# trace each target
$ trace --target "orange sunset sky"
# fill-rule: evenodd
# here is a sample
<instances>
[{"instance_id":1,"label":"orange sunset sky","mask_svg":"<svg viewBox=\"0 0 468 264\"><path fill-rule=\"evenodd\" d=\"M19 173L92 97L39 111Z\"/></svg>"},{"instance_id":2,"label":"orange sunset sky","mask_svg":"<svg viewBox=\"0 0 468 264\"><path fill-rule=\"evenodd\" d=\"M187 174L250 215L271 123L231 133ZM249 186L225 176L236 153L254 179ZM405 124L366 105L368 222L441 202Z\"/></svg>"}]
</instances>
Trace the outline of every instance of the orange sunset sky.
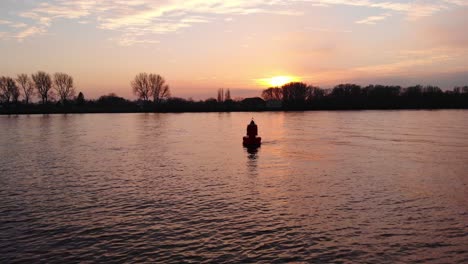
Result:
<instances>
[{"instance_id":1,"label":"orange sunset sky","mask_svg":"<svg viewBox=\"0 0 468 264\"><path fill-rule=\"evenodd\" d=\"M200 98L214 97L218 88L231 89L232 97L258 96L261 89L290 80L296 80L327 88L339 83L350 82L366 85L372 83L403 85L424 84L437 85L444 89L468 84L468 0L417 0L413 1L347 0L321 0L221 1L217 0L157 1L144 0L126 1L3 0L0 4L0 44L1 54L0 75L15 76L19 73L31 73L41 70L51 73L64 72L73 75L77 91L82 91L88 99L112 92L124 97L133 98L129 82L139 72L159 73L167 79L173 96Z\"/></svg>"}]
</instances>

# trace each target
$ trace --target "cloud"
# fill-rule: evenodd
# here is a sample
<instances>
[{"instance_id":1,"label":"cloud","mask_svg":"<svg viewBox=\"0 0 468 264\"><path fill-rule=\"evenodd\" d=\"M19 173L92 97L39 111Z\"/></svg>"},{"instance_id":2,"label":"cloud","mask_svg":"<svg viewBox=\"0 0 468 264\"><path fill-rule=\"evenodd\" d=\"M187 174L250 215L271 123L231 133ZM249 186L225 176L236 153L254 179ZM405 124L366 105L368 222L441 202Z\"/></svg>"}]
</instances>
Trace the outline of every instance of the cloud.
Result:
<instances>
[{"instance_id":1,"label":"cloud","mask_svg":"<svg viewBox=\"0 0 468 264\"><path fill-rule=\"evenodd\" d=\"M382 14L384 15L375 16L371 16L361 20L355 22L355 23L360 24L374 25L379 21L385 20L388 17L392 15L390 14Z\"/></svg>"},{"instance_id":2,"label":"cloud","mask_svg":"<svg viewBox=\"0 0 468 264\"><path fill-rule=\"evenodd\" d=\"M451 72L459 69L454 67L449 62L458 61L465 61L468 55L468 47L456 48L446 46L448 47L442 47L423 49L402 50L395 54L396 62L370 66L354 68L358 71L363 71L371 73L383 73L387 74L398 73L408 73L413 72L418 69L423 70L427 70L429 66L439 65L443 64L446 71ZM440 69L436 70L440 72Z\"/></svg>"},{"instance_id":3,"label":"cloud","mask_svg":"<svg viewBox=\"0 0 468 264\"><path fill-rule=\"evenodd\" d=\"M340 30L328 28L305 28L305 30L315 31L318 32L335 33L352 33L352 30Z\"/></svg>"},{"instance_id":4,"label":"cloud","mask_svg":"<svg viewBox=\"0 0 468 264\"><path fill-rule=\"evenodd\" d=\"M25 38L36 35L45 33L46 31L43 27L37 26L31 26L26 29L21 31L15 35L14 34L14 38L18 39L19 41L23 41Z\"/></svg>"},{"instance_id":5,"label":"cloud","mask_svg":"<svg viewBox=\"0 0 468 264\"><path fill-rule=\"evenodd\" d=\"M156 44L160 42L156 40L147 39L135 38L137 37L130 35L131 36L125 35L123 36L117 40L120 45L123 46L131 46L137 44Z\"/></svg>"},{"instance_id":6,"label":"cloud","mask_svg":"<svg viewBox=\"0 0 468 264\"><path fill-rule=\"evenodd\" d=\"M468 34L466 34L466 27L468 24L468 6L463 8L458 8L457 10L443 14L435 19L422 23L417 24L419 30L419 34L414 36L414 38L423 39L427 43L439 46L450 46L455 48L462 47L468 47Z\"/></svg>"},{"instance_id":7,"label":"cloud","mask_svg":"<svg viewBox=\"0 0 468 264\"><path fill-rule=\"evenodd\" d=\"M444 62L452 59L452 57L448 55L435 55L429 57L413 59L408 59L397 62L385 64L368 66L355 68L354 67L353 71L361 72L371 74L376 74L380 76L385 75L392 75L396 73L401 73L408 72L408 69L414 69L414 67L432 65L432 64Z\"/></svg>"},{"instance_id":8,"label":"cloud","mask_svg":"<svg viewBox=\"0 0 468 264\"><path fill-rule=\"evenodd\" d=\"M307 0L305 1L310 2L324 6L342 5L349 6L361 7L377 9L401 13L406 15L410 19L416 19L421 17L430 16L442 10L444 10L452 6L463 5L457 1L460 0L445 0L423 1L415 1L397 2L387 1L365 0Z\"/></svg>"},{"instance_id":9,"label":"cloud","mask_svg":"<svg viewBox=\"0 0 468 264\"><path fill-rule=\"evenodd\" d=\"M230 14L235 15L261 13L275 13L285 15L294 15L298 12L287 10L272 10L264 7L272 7L276 0L266 1L255 0L247 1L243 0L225 1L217 0L161 1L140 0L132 1L118 1L104 0L100 1L78 0L74 1L62 0L57 0L45 3L41 3L35 7L20 13L19 17L32 20L28 33L20 32L17 37L28 37L46 32L53 22L60 19L71 19L80 21L93 19L98 23L98 28L123 32L121 43L147 43L155 41L138 39L145 37L147 38L156 34L175 32L199 23L206 23L211 21L210 17L216 15ZM141 31L145 33L144 37Z\"/></svg>"},{"instance_id":10,"label":"cloud","mask_svg":"<svg viewBox=\"0 0 468 264\"><path fill-rule=\"evenodd\" d=\"M387 12L383 15L374 15L356 22L360 24L372 24L385 19L393 12L404 14L410 19L415 19L426 16L430 16L442 10L459 6L468 6L467 0L448 0L414 1L399 2L376 0L243 0L137 0L130 1L118 0L103 0L99 1L83 0L50 0L46 2L42 2L18 14L18 18L25 19L27 26L19 27L20 31L13 34L18 40L46 33L51 25L56 21L66 19L75 20L79 23L88 22L95 22L100 29L121 32L121 39L117 41L126 45L141 43L155 43L158 34L165 34L192 27L200 23L208 23L223 19L218 16L228 16L256 14L262 13L293 16L301 15L304 7L298 8L304 4L316 7L347 6L374 9ZM10 24L10 21L0 20L0 25Z\"/></svg>"},{"instance_id":11,"label":"cloud","mask_svg":"<svg viewBox=\"0 0 468 264\"><path fill-rule=\"evenodd\" d=\"M22 28L27 27L27 24L23 23L14 23L16 24L12 24L11 27L18 28Z\"/></svg>"},{"instance_id":12,"label":"cloud","mask_svg":"<svg viewBox=\"0 0 468 264\"><path fill-rule=\"evenodd\" d=\"M464 0L443 0L444 2L454 5L464 6L468 6L468 1Z\"/></svg>"},{"instance_id":13,"label":"cloud","mask_svg":"<svg viewBox=\"0 0 468 264\"><path fill-rule=\"evenodd\" d=\"M420 49L412 50L402 50L392 54L394 58L394 62L387 62L378 64L363 66L358 66L342 69L319 71L315 71L315 81L332 84L339 82L346 82L346 80L366 79L373 80L380 78L389 77L416 76L446 73L450 74L462 71L466 71L466 66L459 63L463 63L468 56L468 48L453 49L452 47L443 47L441 48ZM339 76L339 80L336 80L337 76ZM442 69L439 67L443 65Z\"/></svg>"}]
</instances>

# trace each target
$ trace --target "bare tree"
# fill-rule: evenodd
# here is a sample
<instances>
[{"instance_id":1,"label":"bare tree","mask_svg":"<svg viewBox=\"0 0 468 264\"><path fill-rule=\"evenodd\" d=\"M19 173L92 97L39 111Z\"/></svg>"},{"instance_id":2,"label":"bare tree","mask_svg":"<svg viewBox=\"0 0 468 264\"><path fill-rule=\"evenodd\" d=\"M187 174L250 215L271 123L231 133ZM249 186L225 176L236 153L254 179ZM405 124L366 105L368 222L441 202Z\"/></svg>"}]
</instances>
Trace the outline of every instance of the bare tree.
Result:
<instances>
[{"instance_id":1,"label":"bare tree","mask_svg":"<svg viewBox=\"0 0 468 264\"><path fill-rule=\"evenodd\" d=\"M20 91L16 83L13 78L7 77L7 88L8 92L10 95L12 102L17 103L20 95Z\"/></svg>"},{"instance_id":2,"label":"bare tree","mask_svg":"<svg viewBox=\"0 0 468 264\"><path fill-rule=\"evenodd\" d=\"M10 93L8 92L7 81L7 77L2 76L1 78L0 76L0 101L4 103L9 103L10 99Z\"/></svg>"},{"instance_id":3,"label":"bare tree","mask_svg":"<svg viewBox=\"0 0 468 264\"><path fill-rule=\"evenodd\" d=\"M73 82L73 78L69 75L65 73L55 73L53 83L54 81L54 88L59 96L60 97L60 101L63 103L73 98L75 93Z\"/></svg>"},{"instance_id":4,"label":"bare tree","mask_svg":"<svg viewBox=\"0 0 468 264\"><path fill-rule=\"evenodd\" d=\"M139 74L135 76L134 80L131 83L131 84L134 94L144 101L147 102L152 94L152 91L149 79L149 75L146 73L139 73Z\"/></svg>"},{"instance_id":5,"label":"bare tree","mask_svg":"<svg viewBox=\"0 0 468 264\"><path fill-rule=\"evenodd\" d=\"M28 104L30 100L34 93L34 84L27 74L19 74L16 79L18 83L21 87L23 91L23 96L26 104Z\"/></svg>"},{"instance_id":6,"label":"bare tree","mask_svg":"<svg viewBox=\"0 0 468 264\"><path fill-rule=\"evenodd\" d=\"M323 98L325 96L326 92L325 90L315 86L310 86L310 90L311 96L309 99L316 99Z\"/></svg>"},{"instance_id":7,"label":"bare tree","mask_svg":"<svg viewBox=\"0 0 468 264\"><path fill-rule=\"evenodd\" d=\"M41 99L43 104L47 103L51 95L52 82L51 78L49 74L41 71L40 71L35 74L32 74L32 78L34 82L36 88L38 92L38 94Z\"/></svg>"},{"instance_id":8,"label":"bare tree","mask_svg":"<svg viewBox=\"0 0 468 264\"><path fill-rule=\"evenodd\" d=\"M276 87L272 87L262 91L262 98L265 100L282 100L283 96L283 92L281 88Z\"/></svg>"},{"instance_id":9,"label":"bare tree","mask_svg":"<svg viewBox=\"0 0 468 264\"><path fill-rule=\"evenodd\" d=\"M224 90L225 89L222 88L218 89L217 100L219 102L223 102L224 100Z\"/></svg>"},{"instance_id":10,"label":"bare tree","mask_svg":"<svg viewBox=\"0 0 468 264\"><path fill-rule=\"evenodd\" d=\"M225 95L225 99L224 97L225 101L232 100L231 97L230 91L231 90L227 89Z\"/></svg>"},{"instance_id":11,"label":"bare tree","mask_svg":"<svg viewBox=\"0 0 468 264\"><path fill-rule=\"evenodd\" d=\"M154 103L158 104L160 103L162 99L170 97L170 93L169 86L165 83L165 79L161 76L158 74L149 74L148 79L149 77L149 81L151 93L152 94Z\"/></svg>"},{"instance_id":12,"label":"bare tree","mask_svg":"<svg viewBox=\"0 0 468 264\"><path fill-rule=\"evenodd\" d=\"M17 103L20 95L20 91L14 80L10 77L1 77L0 80L0 95L1 99L4 103L8 103L12 102Z\"/></svg>"},{"instance_id":13,"label":"bare tree","mask_svg":"<svg viewBox=\"0 0 468 264\"><path fill-rule=\"evenodd\" d=\"M300 82L292 82L282 86L283 96L283 101L287 103L295 104L299 104L305 102L309 94L311 94L307 91L311 88L304 83Z\"/></svg>"}]
</instances>

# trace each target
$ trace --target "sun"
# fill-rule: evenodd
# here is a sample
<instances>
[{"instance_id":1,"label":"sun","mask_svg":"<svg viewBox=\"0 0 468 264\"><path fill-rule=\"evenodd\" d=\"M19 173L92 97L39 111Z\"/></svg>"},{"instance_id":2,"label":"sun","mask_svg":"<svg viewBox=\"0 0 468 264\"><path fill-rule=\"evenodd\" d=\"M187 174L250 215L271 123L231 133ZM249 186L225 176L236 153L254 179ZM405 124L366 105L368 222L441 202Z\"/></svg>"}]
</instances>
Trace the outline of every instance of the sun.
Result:
<instances>
[{"instance_id":1,"label":"sun","mask_svg":"<svg viewBox=\"0 0 468 264\"><path fill-rule=\"evenodd\" d=\"M299 81L299 78L291 76L274 76L274 77L262 79L260 79L260 83L267 86L272 87L279 87L291 82L295 82Z\"/></svg>"}]
</instances>

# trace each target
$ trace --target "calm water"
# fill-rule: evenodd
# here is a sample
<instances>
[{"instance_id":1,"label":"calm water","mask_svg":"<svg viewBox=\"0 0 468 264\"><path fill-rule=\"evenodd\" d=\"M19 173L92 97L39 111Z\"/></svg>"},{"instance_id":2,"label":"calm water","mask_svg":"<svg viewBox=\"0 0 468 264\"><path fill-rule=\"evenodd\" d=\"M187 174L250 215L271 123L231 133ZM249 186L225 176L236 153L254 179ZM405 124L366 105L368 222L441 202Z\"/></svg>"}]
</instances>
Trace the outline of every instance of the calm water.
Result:
<instances>
[{"instance_id":1,"label":"calm water","mask_svg":"<svg viewBox=\"0 0 468 264\"><path fill-rule=\"evenodd\" d=\"M0 262L54 263L87 262L239 262L359 262L378 263L387 262L468 263L468 111L357 111L348 112L244 113L70 115L0 117ZM248 151L241 146L241 138L253 114L265 143L257 152Z\"/></svg>"}]
</instances>

